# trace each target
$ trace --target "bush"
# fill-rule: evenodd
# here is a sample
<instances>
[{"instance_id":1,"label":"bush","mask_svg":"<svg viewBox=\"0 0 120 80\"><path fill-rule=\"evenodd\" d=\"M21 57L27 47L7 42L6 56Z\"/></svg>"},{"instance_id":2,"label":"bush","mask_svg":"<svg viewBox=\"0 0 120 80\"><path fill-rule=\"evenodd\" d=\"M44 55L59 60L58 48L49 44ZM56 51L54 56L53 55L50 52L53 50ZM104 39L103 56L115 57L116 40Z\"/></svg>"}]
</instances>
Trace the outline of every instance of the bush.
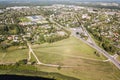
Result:
<instances>
[{"instance_id":1,"label":"bush","mask_svg":"<svg viewBox=\"0 0 120 80\"><path fill-rule=\"evenodd\" d=\"M27 59L22 59L24 60L21 60L17 62L16 61L16 65L26 65L28 61Z\"/></svg>"}]
</instances>

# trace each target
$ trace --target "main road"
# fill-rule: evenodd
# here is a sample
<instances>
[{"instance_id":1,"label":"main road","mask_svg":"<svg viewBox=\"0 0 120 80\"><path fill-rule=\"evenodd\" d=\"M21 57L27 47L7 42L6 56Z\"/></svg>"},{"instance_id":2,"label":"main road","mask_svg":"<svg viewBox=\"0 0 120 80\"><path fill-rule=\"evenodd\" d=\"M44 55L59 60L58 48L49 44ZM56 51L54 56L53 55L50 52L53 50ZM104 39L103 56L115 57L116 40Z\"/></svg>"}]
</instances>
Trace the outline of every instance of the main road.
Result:
<instances>
[{"instance_id":1,"label":"main road","mask_svg":"<svg viewBox=\"0 0 120 80\"><path fill-rule=\"evenodd\" d=\"M86 34L87 34L89 39L90 39L91 42L88 42L84 40L79 36L81 35L77 35L76 32L78 32L77 28L76 30L72 30L71 32L73 36L81 40L88 45L95 49L99 52L103 54L107 59L108 57L108 60L112 62L119 70L120 68L120 62L115 59L113 58L115 57L113 57L107 52L103 49L101 48L97 45L96 44L93 39L92 39L90 35L86 29L85 27L81 26L81 27ZM51 18L50 17L50 21L56 24L61 28L66 28L55 21Z\"/></svg>"},{"instance_id":2,"label":"main road","mask_svg":"<svg viewBox=\"0 0 120 80\"><path fill-rule=\"evenodd\" d=\"M108 60L112 62L119 70L120 68L120 63L113 57L107 52L95 44L94 45L94 41L93 43L89 42L86 41L81 38L80 37L80 36L76 34L77 30L75 31L74 32L73 30L72 35L81 40L85 43L87 44L98 51L99 52L103 54L107 59L108 57Z\"/></svg>"}]
</instances>

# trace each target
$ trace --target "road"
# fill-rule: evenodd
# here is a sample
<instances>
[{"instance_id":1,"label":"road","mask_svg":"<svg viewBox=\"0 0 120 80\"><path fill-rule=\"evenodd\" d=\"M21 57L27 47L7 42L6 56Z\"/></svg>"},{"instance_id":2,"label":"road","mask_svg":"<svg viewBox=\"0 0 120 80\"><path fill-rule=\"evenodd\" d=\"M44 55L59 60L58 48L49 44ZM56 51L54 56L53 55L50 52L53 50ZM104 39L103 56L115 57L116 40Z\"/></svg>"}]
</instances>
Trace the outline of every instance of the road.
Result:
<instances>
[{"instance_id":1,"label":"road","mask_svg":"<svg viewBox=\"0 0 120 80\"><path fill-rule=\"evenodd\" d=\"M80 26L83 28L86 34L87 34L89 38L92 42L92 44L89 43L93 48L100 52L107 58L119 69L120 69L120 63L117 59L116 61L116 58L112 57L109 53L97 45L94 41L91 36L88 32L85 27L82 26L84 25Z\"/></svg>"},{"instance_id":2,"label":"road","mask_svg":"<svg viewBox=\"0 0 120 80\"><path fill-rule=\"evenodd\" d=\"M73 32L72 35L77 38L81 40L88 45L95 49L99 52L103 54L107 59L108 57L108 60L112 62L119 70L120 68L120 63L113 57L107 52L98 46L96 44L92 43L86 41L81 38L79 38L81 37L76 34L77 30Z\"/></svg>"},{"instance_id":3,"label":"road","mask_svg":"<svg viewBox=\"0 0 120 80\"><path fill-rule=\"evenodd\" d=\"M44 63L40 62L36 55L32 49L30 44L27 42L27 44L29 48L29 56L31 56L30 53L31 52L37 61L37 64L42 64ZM30 59L30 58L29 57L29 59Z\"/></svg>"},{"instance_id":4,"label":"road","mask_svg":"<svg viewBox=\"0 0 120 80\"><path fill-rule=\"evenodd\" d=\"M88 38L89 38L91 42L88 42L81 38L79 37L81 36L79 36L75 33L79 31L77 29L72 31L71 32L73 36L79 39L88 45L95 49L99 52L101 53L110 61L119 69L120 69L120 62L115 59L113 58L115 57L113 57L107 52L103 49L101 48L97 45L96 44L93 39L92 39L90 35L86 29L85 27L81 26L83 30L88 36ZM51 18L50 17L50 21L56 24L61 28L65 28L65 27L56 22Z\"/></svg>"}]
</instances>

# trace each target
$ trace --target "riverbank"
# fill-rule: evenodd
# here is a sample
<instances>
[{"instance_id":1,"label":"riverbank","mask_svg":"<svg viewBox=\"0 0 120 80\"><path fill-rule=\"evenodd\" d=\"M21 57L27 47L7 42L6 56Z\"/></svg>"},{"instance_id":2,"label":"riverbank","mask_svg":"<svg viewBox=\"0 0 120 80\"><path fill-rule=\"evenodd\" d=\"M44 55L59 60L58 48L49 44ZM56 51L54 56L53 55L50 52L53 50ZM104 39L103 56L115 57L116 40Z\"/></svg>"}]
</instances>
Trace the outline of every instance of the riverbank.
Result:
<instances>
[{"instance_id":1,"label":"riverbank","mask_svg":"<svg viewBox=\"0 0 120 80\"><path fill-rule=\"evenodd\" d=\"M40 77L35 77L37 76L31 77L33 76L27 76L15 75L0 75L0 79L3 80L55 80L53 79L46 78Z\"/></svg>"},{"instance_id":2,"label":"riverbank","mask_svg":"<svg viewBox=\"0 0 120 80\"><path fill-rule=\"evenodd\" d=\"M73 77L72 77L64 75L59 73L53 72L48 72L37 70L37 68L35 66L31 65L18 65L20 66L16 65L0 65L0 75L10 75L23 76L28 77L26 76L31 77L46 78L45 80L47 79L50 80L81 80ZM28 80L30 79L25 79L27 80ZM23 80L24 80L24 79L20 79Z\"/></svg>"}]
</instances>

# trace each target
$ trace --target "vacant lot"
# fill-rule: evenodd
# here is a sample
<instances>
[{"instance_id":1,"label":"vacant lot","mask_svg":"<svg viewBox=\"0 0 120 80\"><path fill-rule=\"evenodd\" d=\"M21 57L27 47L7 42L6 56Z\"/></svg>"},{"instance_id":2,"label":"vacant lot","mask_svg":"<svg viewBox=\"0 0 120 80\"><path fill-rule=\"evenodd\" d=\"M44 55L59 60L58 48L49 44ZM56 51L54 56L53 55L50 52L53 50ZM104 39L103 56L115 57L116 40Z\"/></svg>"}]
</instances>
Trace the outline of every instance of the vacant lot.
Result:
<instances>
[{"instance_id":1,"label":"vacant lot","mask_svg":"<svg viewBox=\"0 0 120 80\"><path fill-rule=\"evenodd\" d=\"M105 59L101 54L100 57L96 56L94 53L95 50L87 45L83 43L79 40L73 37L70 37L70 38L60 41L51 44L47 44L37 45L32 46L34 51L38 57L40 61L49 64L58 64L64 66L76 66L72 68L63 68L59 70L56 68L48 67L37 65L38 69L43 70L41 71L53 72L57 72L65 75L74 77L78 78L82 80L115 80L120 79L120 71L113 65L109 62L103 62L101 61ZM94 59L96 60L91 60Z\"/></svg>"},{"instance_id":2,"label":"vacant lot","mask_svg":"<svg viewBox=\"0 0 120 80\"><path fill-rule=\"evenodd\" d=\"M26 59L28 55L28 51L30 50L26 49L20 49L17 47L12 47L8 48L6 52L4 52L0 51L0 63L14 63L20 60L25 59Z\"/></svg>"},{"instance_id":3,"label":"vacant lot","mask_svg":"<svg viewBox=\"0 0 120 80\"><path fill-rule=\"evenodd\" d=\"M29 22L31 21L27 18L25 17L21 17L18 19L22 22Z\"/></svg>"},{"instance_id":4,"label":"vacant lot","mask_svg":"<svg viewBox=\"0 0 120 80\"><path fill-rule=\"evenodd\" d=\"M118 55L117 60L120 61L120 56L119 57Z\"/></svg>"},{"instance_id":5,"label":"vacant lot","mask_svg":"<svg viewBox=\"0 0 120 80\"><path fill-rule=\"evenodd\" d=\"M64 75L73 77L78 78L81 80L119 80L120 78L120 72L114 65L109 62L104 62L101 60L105 60L105 59L101 54L99 58L94 52L97 50L95 50L74 37L70 37L70 38L59 41L51 44L47 43L39 45L33 45L32 47L35 53L41 62L49 64L58 64L62 66L74 66L70 68L62 68L59 70L58 68L54 67L50 67L38 65L35 66L37 67L39 71L52 72L56 72ZM5 63L11 62L15 62L17 61L28 57L28 49L19 49L15 47L10 47L6 53L4 53L0 52L0 62ZM32 55L32 60L35 60L33 56Z\"/></svg>"},{"instance_id":6,"label":"vacant lot","mask_svg":"<svg viewBox=\"0 0 120 80\"><path fill-rule=\"evenodd\" d=\"M97 62L97 60L101 60L101 62L104 58L101 54L99 58L94 52L97 50L95 50L82 42L79 40L73 37L71 37L69 38L64 40L49 44L48 43L40 45L36 45L32 46L34 51L40 60L46 63L51 63L58 62L62 60L65 60L69 58L74 59L81 59L79 58L83 59L94 60L94 58Z\"/></svg>"}]
</instances>

